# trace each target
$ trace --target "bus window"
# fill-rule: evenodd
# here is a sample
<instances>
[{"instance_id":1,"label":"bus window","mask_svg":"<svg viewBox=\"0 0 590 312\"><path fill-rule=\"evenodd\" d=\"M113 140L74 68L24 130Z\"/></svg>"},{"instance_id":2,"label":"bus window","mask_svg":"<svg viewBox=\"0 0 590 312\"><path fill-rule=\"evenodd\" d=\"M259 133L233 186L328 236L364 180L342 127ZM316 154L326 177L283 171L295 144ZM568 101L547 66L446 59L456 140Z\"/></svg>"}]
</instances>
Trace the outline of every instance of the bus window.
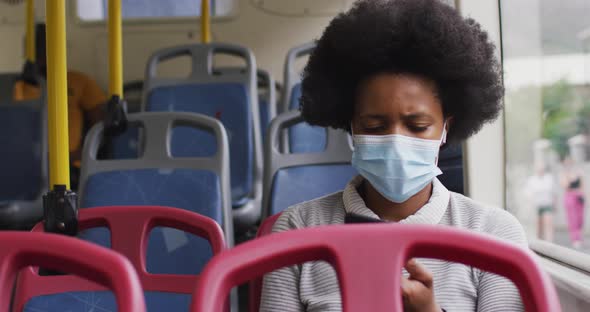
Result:
<instances>
[{"instance_id":1,"label":"bus window","mask_svg":"<svg viewBox=\"0 0 590 312\"><path fill-rule=\"evenodd\" d=\"M526 229L532 241L538 239L590 253L590 214L588 210L590 195L590 23L587 18L590 13L590 4L585 0L567 0L561 1L535 0L520 1L500 0L502 23L505 89L506 204L509 210L518 217Z\"/></svg>"},{"instance_id":2,"label":"bus window","mask_svg":"<svg viewBox=\"0 0 590 312\"><path fill-rule=\"evenodd\" d=\"M145 0L141 1L131 0L122 0L122 15L124 20L136 19L145 20L153 20L187 18L199 17L201 14L201 5L200 1L190 0ZM108 15L108 0L77 0L76 10L78 18L84 22L89 22L104 21ZM237 0L210 0L212 15L216 17L225 17L234 15L237 8Z\"/></svg>"}]
</instances>

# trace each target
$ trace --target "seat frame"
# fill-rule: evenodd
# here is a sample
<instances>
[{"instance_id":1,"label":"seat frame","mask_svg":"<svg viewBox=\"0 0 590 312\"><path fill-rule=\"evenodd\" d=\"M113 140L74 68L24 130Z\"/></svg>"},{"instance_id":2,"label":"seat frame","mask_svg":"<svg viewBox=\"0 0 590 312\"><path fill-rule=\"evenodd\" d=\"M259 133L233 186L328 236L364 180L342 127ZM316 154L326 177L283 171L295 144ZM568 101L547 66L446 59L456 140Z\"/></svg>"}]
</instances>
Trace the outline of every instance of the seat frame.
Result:
<instances>
[{"instance_id":1,"label":"seat frame","mask_svg":"<svg viewBox=\"0 0 590 312\"><path fill-rule=\"evenodd\" d=\"M316 46L316 42L311 42L292 48L288 53L285 61L284 68L284 90L283 95L281 99L281 104L278 113L283 113L291 110L290 105L292 94L292 90L294 86L301 82L301 73L298 72L295 67L295 63L297 59L311 54Z\"/></svg>"},{"instance_id":2,"label":"seat frame","mask_svg":"<svg viewBox=\"0 0 590 312\"><path fill-rule=\"evenodd\" d=\"M123 256L111 250L73 238L55 234L22 232L2 232L0 236L0 263L0 311L9 311L14 283L14 280L20 270L28 270L33 266L40 266L51 269L76 274L56 276L72 282L82 281L86 284L114 291L119 309L126 312L142 312L146 311L142 288L137 275L131 263ZM74 285L61 283L50 285L52 290L59 291L61 287ZM15 304L15 311L22 311L22 307Z\"/></svg>"},{"instance_id":3,"label":"seat frame","mask_svg":"<svg viewBox=\"0 0 590 312\"><path fill-rule=\"evenodd\" d=\"M219 225L212 219L186 210L170 207L148 206L113 206L111 207L98 207L90 209L84 209L79 212L79 226L81 231L101 227L107 227L111 234L111 240L112 250L121 254L130 261L138 275L144 291L150 291L188 294L192 294L198 280L198 275L154 274L146 271L146 256L149 236L153 228L160 227L166 227L184 231L209 240L214 257L226 248L222 231ZM36 268L28 267L19 274L14 302L15 312L22 311L28 301L32 298L39 296L76 291L102 291L106 288L75 276L66 275L50 276L39 276ZM43 232L43 223L39 223L32 232Z\"/></svg>"},{"instance_id":4,"label":"seat frame","mask_svg":"<svg viewBox=\"0 0 590 312\"><path fill-rule=\"evenodd\" d=\"M331 264L337 273L342 299L342 311L373 311L378 312L403 311L402 296L392 294L401 289L402 266L411 258L431 258L460 263L503 276L511 280L519 290L526 311L557 312L561 310L556 290L550 278L535 259L535 255L524 247L497 239L491 236L451 227L427 225L380 224L356 224L315 227L278 233L251 241L224 252L210 262L203 272L193 297L191 312L212 312L221 311L226 297L231 288L274 270L310 261L325 261Z\"/></svg>"}]
</instances>

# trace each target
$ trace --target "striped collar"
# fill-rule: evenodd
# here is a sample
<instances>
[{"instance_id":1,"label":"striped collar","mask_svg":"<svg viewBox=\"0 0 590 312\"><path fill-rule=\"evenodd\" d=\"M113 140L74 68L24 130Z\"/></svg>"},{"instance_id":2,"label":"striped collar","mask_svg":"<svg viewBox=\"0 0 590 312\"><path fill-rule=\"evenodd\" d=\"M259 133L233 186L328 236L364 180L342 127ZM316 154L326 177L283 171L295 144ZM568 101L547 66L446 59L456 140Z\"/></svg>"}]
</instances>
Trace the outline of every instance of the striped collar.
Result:
<instances>
[{"instance_id":1,"label":"striped collar","mask_svg":"<svg viewBox=\"0 0 590 312\"><path fill-rule=\"evenodd\" d=\"M432 194L428 202L414 214L398 222L404 224L439 224L448 207L450 202L450 192L446 188L436 177L433 181L433 189ZM364 179L363 177L359 175L352 179L347 185L343 193L343 200L346 213L352 213L374 218L379 218L374 212L367 207L364 201L356 189L360 186Z\"/></svg>"}]
</instances>

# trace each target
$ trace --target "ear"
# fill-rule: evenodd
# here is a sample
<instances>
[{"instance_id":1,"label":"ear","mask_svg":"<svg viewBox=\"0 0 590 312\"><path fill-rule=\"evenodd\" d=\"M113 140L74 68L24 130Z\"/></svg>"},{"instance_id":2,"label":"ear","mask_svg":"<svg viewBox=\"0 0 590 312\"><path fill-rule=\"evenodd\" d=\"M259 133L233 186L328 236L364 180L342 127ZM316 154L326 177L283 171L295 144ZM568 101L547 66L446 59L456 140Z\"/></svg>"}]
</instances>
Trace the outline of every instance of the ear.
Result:
<instances>
[{"instance_id":1,"label":"ear","mask_svg":"<svg viewBox=\"0 0 590 312\"><path fill-rule=\"evenodd\" d=\"M447 132L448 133L452 127L454 121L454 117L451 116L451 117L446 118L446 128L445 128Z\"/></svg>"}]
</instances>

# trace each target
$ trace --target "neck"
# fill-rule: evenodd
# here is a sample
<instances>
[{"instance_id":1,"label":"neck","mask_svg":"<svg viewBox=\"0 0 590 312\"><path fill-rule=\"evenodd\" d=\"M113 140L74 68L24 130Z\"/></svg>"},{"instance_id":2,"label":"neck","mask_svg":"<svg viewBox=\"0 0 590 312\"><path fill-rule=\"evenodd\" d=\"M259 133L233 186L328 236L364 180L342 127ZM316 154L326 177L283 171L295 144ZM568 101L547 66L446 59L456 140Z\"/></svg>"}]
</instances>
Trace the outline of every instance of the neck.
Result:
<instances>
[{"instance_id":1,"label":"neck","mask_svg":"<svg viewBox=\"0 0 590 312\"><path fill-rule=\"evenodd\" d=\"M395 203L382 196L366 179L361 186L364 200L368 208L372 210L376 214L383 220L398 222L414 214L428 202L432 193L432 183L430 183L423 189L403 203Z\"/></svg>"}]
</instances>

